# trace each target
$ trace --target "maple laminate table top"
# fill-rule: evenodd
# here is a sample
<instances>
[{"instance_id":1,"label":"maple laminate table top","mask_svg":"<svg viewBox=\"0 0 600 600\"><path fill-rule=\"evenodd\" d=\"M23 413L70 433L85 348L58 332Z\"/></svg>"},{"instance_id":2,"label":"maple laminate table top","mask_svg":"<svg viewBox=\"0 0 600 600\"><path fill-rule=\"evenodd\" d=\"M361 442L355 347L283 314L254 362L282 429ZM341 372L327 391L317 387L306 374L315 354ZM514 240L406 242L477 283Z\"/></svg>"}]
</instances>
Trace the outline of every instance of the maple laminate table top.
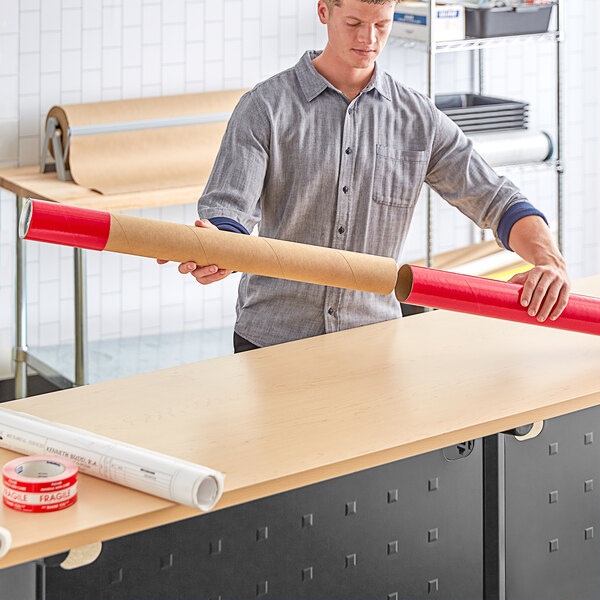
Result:
<instances>
[{"instance_id":1,"label":"maple laminate table top","mask_svg":"<svg viewBox=\"0 0 600 600\"><path fill-rule=\"evenodd\" d=\"M206 361L6 403L4 406L74 426L218 469L226 475L224 493L216 509L229 506L549 418L600 404L600 337L441 311L434 312ZM79 501L67 510L45 515L23 514L1 506L0 524L13 534L13 547L0 563L7 566L199 514L196 510L88 476L81 476ZM577 282L574 291L600 296L600 275ZM18 455L0 450L1 465Z\"/></svg>"},{"instance_id":2,"label":"maple laminate table top","mask_svg":"<svg viewBox=\"0 0 600 600\"><path fill-rule=\"evenodd\" d=\"M0 170L0 187L25 198L29 197L100 210L118 211L181 204L196 203L205 187L205 183L194 186L158 189L147 191L123 193L106 195L80 186L72 181L63 181L59 180L56 173L52 172L41 174L38 166L25 167Z\"/></svg>"}]
</instances>

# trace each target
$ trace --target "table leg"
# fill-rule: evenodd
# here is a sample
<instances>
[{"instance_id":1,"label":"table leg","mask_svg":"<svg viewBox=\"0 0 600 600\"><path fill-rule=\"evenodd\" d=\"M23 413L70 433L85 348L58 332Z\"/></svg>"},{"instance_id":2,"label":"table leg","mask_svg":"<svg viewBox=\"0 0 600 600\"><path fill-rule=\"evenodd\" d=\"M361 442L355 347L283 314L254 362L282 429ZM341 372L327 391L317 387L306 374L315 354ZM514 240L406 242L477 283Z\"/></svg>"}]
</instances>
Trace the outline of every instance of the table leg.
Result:
<instances>
[{"instance_id":1,"label":"table leg","mask_svg":"<svg viewBox=\"0 0 600 600\"><path fill-rule=\"evenodd\" d=\"M86 282L86 257L83 249L74 248L74 280L75 322L75 386L87 385L87 305Z\"/></svg>"},{"instance_id":2,"label":"table leg","mask_svg":"<svg viewBox=\"0 0 600 600\"><path fill-rule=\"evenodd\" d=\"M27 364L26 360L27 344L27 312L26 267L26 253L25 242L19 236L19 219L23 205L23 198L17 194L16 199L17 220L16 233L16 255L15 288L16 292L15 303L16 314L15 325L15 346L13 352L13 358L15 366L15 399L27 397Z\"/></svg>"}]
</instances>

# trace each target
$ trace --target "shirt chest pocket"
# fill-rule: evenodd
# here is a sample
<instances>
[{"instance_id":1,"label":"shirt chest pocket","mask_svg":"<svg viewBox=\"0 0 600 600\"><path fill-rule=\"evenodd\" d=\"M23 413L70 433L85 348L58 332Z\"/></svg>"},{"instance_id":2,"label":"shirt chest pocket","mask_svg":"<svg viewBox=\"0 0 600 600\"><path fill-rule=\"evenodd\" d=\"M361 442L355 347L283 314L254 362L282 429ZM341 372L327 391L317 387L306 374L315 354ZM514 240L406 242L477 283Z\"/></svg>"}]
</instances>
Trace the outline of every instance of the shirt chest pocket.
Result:
<instances>
[{"instance_id":1,"label":"shirt chest pocket","mask_svg":"<svg viewBox=\"0 0 600 600\"><path fill-rule=\"evenodd\" d=\"M412 206L417 200L426 174L427 162L427 151L420 151L404 150L397 147L378 145L376 149L373 189L373 200L379 204L402 207Z\"/></svg>"}]
</instances>

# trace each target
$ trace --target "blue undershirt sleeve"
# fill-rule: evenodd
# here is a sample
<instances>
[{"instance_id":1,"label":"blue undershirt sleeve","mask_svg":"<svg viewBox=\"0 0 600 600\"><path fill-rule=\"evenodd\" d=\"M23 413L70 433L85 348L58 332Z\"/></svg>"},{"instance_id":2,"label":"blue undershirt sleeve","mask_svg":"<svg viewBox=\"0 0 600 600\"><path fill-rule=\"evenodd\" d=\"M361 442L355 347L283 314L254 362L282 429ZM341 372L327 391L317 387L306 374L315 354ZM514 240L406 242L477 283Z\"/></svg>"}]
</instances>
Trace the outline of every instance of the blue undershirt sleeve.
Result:
<instances>
[{"instance_id":1,"label":"blue undershirt sleeve","mask_svg":"<svg viewBox=\"0 0 600 600\"><path fill-rule=\"evenodd\" d=\"M548 222L543 213L536 209L533 205L528 202L522 201L524 202L518 202L508 208L501 218L498 226L497 233L500 240L506 249L512 251L509 245L509 237L512 228L517 221L525 217L533 215L541 217L546 223L548 226Z\"/></svg>"},{"instance_id":2,"label":"blue undershirt sleeve","mask_svg":"<svg viewBox=\"0 0 600 600\"><path fill-rule=\"evenodd\" d=\"M214 217L214 218L207 219L220 230L249 235L249 233L245 227L236 221L230 218L224 217Z\"/></svg>"}]
</instances>

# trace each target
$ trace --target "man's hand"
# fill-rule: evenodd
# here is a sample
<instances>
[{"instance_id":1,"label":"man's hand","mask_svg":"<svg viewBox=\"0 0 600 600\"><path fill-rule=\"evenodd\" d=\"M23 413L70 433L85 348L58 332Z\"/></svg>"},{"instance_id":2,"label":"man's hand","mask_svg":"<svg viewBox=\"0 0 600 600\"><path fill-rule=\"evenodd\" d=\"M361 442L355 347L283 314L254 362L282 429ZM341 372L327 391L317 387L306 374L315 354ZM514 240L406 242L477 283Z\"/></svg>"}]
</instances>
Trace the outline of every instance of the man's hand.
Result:
<instances>
[{"instance_id":1,"label":"man's hand","mask_svg":"<svg viewBox=\"0 0 600 600\"><path fill-rule=\"evenodd\" d=\"M559 317L567 304L571 286L565 262L554 242L547 226L539 216L530 216L517 221L511 230L509 244L511 248L527 261L535 265L531 270L513 276L508 282L524 285L521 295L521 304L528 309L529 314L540 322L544 322L549 317L552 321Z\"/></svg>"},{"instance_id":2,"label":"man's hand","mask_svg":"<svg viewBox=\"0 0 600 600\"><path fill-rule=\"evenodd\" d=\"M570 289L570 281L564 264L560 265L537 266L526 272L517 274L508 281L524 285L521 295L521 305L528 308L528 313L533 317L537 316L538 321L543 322L549 317L553 321L559 316L567 305Z\"/></svg>"},{"instance_id":3,"label":"man's hand","mask_svg":"<svg viewBox=\"0 0 600 600\"><path fill-rule=\"evenodd\" d=\"M223 279L233 272L230 270L220 269L215 265L198 266L193 262L187 262L179 265L178 269L180 273L185 274L190 273L201 285L206 285ZM195 221L195 226L210 229L219 229L209 221L205 219ZM157 259L158 264L164 264L169 261Z\"/></svg>"}]
</instances>

